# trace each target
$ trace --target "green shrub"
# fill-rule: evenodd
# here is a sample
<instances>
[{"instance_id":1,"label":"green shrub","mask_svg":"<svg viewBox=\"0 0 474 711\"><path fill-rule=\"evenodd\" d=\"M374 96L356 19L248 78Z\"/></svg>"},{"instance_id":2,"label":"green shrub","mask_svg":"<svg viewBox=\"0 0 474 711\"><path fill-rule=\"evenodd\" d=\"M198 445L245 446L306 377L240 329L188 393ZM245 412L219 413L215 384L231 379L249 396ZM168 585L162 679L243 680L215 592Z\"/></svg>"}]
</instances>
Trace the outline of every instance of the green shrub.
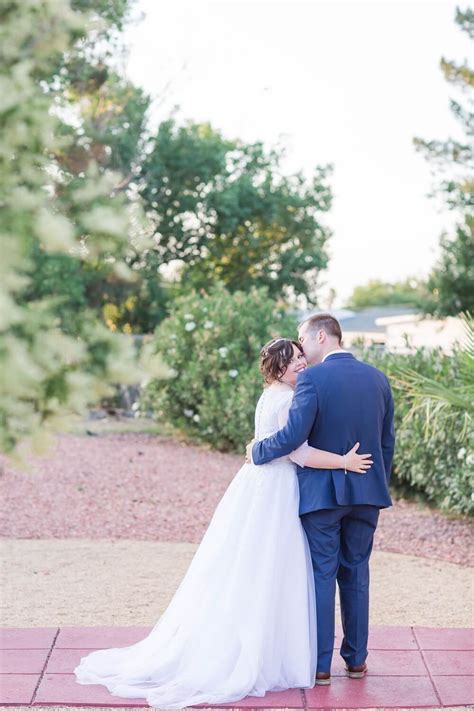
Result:
<instances>
[{"instance_id":1,"label":"green shrub","mask_svg":"<svg viewBox=\"0 0 474 711\"><path fill-rule=\"evenodd\" d=\"M394 488L405 495L414 496L447 510L470 515L474 514L474 503L472 494L474 481L474 435L471 418L461 403L443 402L443 408L439 406L444 391L452 394L465 391L466 386L465 379L472 376L472 360L470 367L471 376L465 374L466 353L458 347L451 356L446 355L439 349L430 350L421 348L412 354L403 355L366 350L359 356L384 371L391 380L395 404L396 445L392 481ZM422 386L427 382L432 386L423 394ZM418 395L413 385L415 379L420 385ZM413 374L412 379L407 379L407 370Z\"/></svg>"},{"instance_id":2,"label":"green shrub","mask_svg":"<svg viewBox=\"0 0 474 711\"><path fill-rule=\"evenodd\" d=\"M175 377L164 381L153 380L148 384L143 395L141 407L151 409L156 417L164 420L198 440L208 443L222 451L242 451L246 442L254 435L254 408L264 385L258 366L260 348L269 339L278 335L295 337L295 320L291 318L269 298L265 289L253 289L246 293L241 292L229 293L221 286L217 286L206 296L193 293L178 298L171 316L161 323L155 332L155 347L167 364L175 370Z\"/></svg>"}]
</instances>

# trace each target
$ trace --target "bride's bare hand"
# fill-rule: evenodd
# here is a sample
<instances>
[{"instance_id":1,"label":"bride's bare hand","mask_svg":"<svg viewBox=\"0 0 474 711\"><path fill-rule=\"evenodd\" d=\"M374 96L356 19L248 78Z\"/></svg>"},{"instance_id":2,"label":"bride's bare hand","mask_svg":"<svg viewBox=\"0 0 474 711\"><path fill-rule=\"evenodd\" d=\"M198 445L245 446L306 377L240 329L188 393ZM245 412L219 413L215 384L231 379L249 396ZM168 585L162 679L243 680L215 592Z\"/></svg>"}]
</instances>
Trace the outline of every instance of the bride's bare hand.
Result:
<instances>
[{"instance_id":1,"label":"bride's bare hand","mask_svg":"<svg viewBox=\"0 0 474 711\"><path fill-rule=\"evenodd\" d=\"M356 442L352 449L345 454L346 469L352 472L363 474L369 469L373 462L371 458L372 454L357 454L356 452L360 445L360 443Z\"/></svg>"}]
</instances>

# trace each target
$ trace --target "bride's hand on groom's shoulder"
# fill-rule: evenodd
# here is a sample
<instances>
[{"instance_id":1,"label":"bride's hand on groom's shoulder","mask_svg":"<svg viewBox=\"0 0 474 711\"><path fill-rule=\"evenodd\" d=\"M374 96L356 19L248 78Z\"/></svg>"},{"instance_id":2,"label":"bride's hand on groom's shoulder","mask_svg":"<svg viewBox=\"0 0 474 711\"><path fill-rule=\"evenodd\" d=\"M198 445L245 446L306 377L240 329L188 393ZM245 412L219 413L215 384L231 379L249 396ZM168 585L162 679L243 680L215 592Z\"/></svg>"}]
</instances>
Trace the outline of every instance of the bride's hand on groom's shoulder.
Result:
<instances>
[{"instance_id":1,"label":"bride's hand on groom's shoulder","mask_svg":"<svg viewBox=\"0 0 474 711\"><path fill-rule=\"evenodd\" d=\"M245 462L248 463L252 463L252 450L253 446L256 441L256 439L252 439L246 446L246 455Z\"/></svg>"}]
</instances>

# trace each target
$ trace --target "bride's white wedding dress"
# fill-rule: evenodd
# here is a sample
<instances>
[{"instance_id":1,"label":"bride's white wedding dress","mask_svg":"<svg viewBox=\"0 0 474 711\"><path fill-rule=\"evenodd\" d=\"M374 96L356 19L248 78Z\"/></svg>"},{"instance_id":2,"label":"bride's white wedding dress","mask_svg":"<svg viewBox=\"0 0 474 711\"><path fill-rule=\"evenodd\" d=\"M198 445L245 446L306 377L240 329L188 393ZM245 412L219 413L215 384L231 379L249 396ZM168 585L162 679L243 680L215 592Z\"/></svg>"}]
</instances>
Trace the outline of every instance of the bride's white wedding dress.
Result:
<instances>
[{"instance_id":1,"label":"bride's white wedding dress","mask_svg":"<svg viewBox=\"0 0 474 711\"><path fill-rule=\"evenodd\" d=\"M131 699L144 698L151 707L174 709L204 703L211 704L236 701L246 696L264 696L267 691L314 687L316 668L316 632L314 579L308 543L299 518L299 492L295 466L287 456L265 465L244 464L234 477L216 508L208 528L183 579L166 610L146 638L131 646L94 651L83 657L74 671L79 684L102 684L114 695ZM255 437L261 439L274 433L284 424L293 393L289 386L277 382L265 389L257 404Z\"/></svg>"}]
</instances>

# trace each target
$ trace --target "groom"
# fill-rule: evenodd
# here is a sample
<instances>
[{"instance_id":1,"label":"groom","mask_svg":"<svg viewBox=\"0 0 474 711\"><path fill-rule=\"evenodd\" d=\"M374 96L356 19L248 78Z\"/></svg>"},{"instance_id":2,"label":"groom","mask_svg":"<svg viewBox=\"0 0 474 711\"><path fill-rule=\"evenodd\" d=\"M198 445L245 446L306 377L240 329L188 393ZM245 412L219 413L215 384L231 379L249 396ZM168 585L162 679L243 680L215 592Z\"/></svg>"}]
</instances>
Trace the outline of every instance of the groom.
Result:
<instances>
[{"instance_id":1,"label":"groom","mask_svg":"<svg viewBox=\"0 0 474 711\"><path fill-rule=\"evenodd\" d=\"M319 470L297 467L300 495L300 516L311 550L316 596L318 654L316 684L329 685L334 642L336 579L339 587L343 635L340 652L346 663L346 672L350 678L362 678L366 672L369 608L369 560L380 509L391 505L389 482L394 445L393 399L388 379L380 370L356 359L352 354L341 348L342 334L339 322L329 314L321 313L311 317L299 326L299 339L309 364L317 366L305 370L299 375L293 401L286 426L274 435L254 444L252 450L252 461L258 465L289 454L307 440L310 446L344 454L358 441L362 453L371 453L373 464L364 475L338 470Z\"/></svg>"}]
</instances>

